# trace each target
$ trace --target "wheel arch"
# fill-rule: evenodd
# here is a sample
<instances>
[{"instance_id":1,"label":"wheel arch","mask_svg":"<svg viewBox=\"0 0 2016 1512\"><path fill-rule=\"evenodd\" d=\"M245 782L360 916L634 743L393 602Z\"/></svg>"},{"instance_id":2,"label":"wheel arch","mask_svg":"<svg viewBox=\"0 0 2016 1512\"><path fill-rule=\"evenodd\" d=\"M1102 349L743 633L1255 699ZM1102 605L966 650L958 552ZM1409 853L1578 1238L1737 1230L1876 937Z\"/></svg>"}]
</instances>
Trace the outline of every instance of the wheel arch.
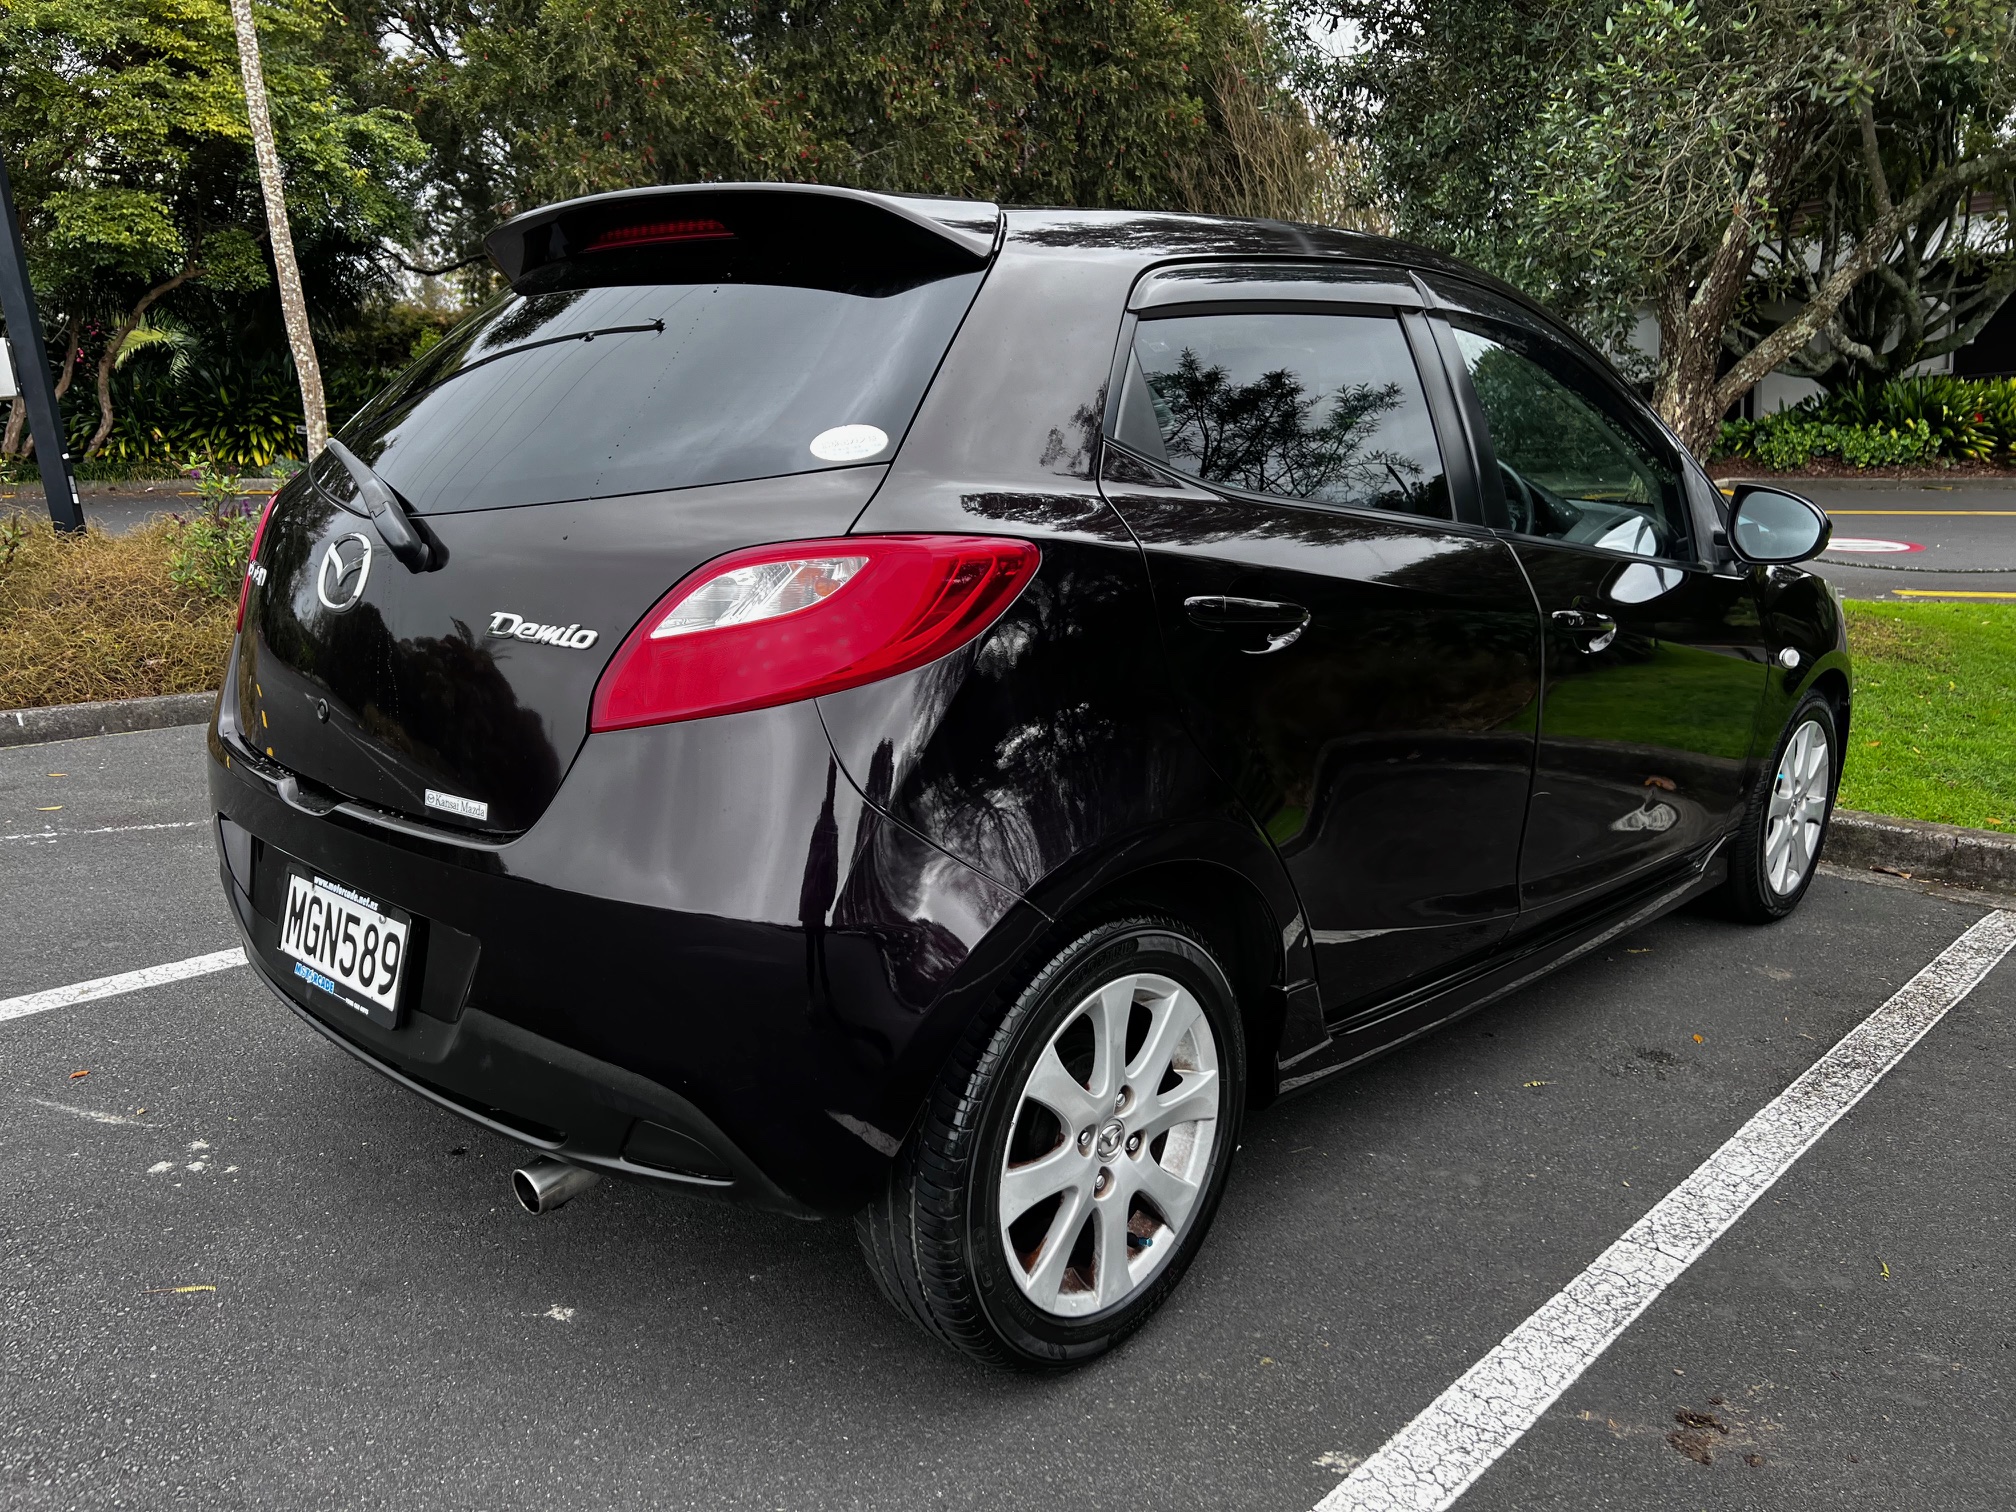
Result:
<instances>
[{"instance_id":1,"label":"wheel arch","mask_svg":"<svg viewBox=\"0 0 2016 1512\"><path fill-rule=\"evenodd\" d=\"M1836 734L1843 758L1839 765L1844 767L1852 714L1852 683L1845 657L1828 657L1808 684L1809 689L1826 697L1833 709L1836 721Z\"/></svg>"},{"instance_id":2,"label":"wheel arch","mask_svg":"<svg viewBox=\"0 0 2016 1512\"><path fill-rule=\"evenodd\" d=\"M1314 979L1314 967L1297 895L1271 846L1249 826L1229 819L1175 827L1151 840L1137 839L1050 877L1028 897L1054 921L1028 957L1038 960L1103 919L1134 913L1162 915L1195 930L1216 955L1231 981L1246 1043L1250 1105L1263 1105L1276 1095L1279 1057L1321 1043L1324 1037Z\"/></svg>"}]
</instances>

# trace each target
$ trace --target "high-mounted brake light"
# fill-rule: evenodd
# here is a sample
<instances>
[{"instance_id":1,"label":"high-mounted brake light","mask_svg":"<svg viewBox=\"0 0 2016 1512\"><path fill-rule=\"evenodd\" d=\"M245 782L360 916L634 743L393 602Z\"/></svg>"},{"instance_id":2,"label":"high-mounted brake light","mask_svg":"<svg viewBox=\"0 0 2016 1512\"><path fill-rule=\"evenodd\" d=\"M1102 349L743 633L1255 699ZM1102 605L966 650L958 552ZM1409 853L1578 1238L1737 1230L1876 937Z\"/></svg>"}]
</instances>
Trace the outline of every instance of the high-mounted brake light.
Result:
<instances>
[{"instance_id":1,"label":"high-mounted brake light","mask_svg":"<svg viewBox=\"0 0 2016 1512\"><path fill-rule=\"evenodd\" d=\"M591 237L580 249L584 253L658 244L682 242L732 240L735 233L716 219L688 218L644 223L605 230Z\"/></svg>"},{"instance_id":2,"label":"high-mounted brake light","mask_svg":"<svg viewBox=\"0 0 2016 1512\"><path fill-rule=\"evenodd\" d=\"M670 591L626 638L597 683L590 729L606 731L763 708L850 688L923 665L971 641L1001 616L1034 574L1041 555L1033 544L1005 538L927 535L846 537L785 543L733 552L697 568Z\"/></svg>"},{"instance_id":3,"label":"high-mounted brake light","mask_svg":"<svg viewBox=\"0 0 2016 1512\"><path fill-rule=\"evenodd\" d=\"M236 628L241 631L255 574L260 571L258 558L263 537L274 508L277 496L269 496L260 513L249 550L245 575L241 583L241 591L237 614Z\"/></svg>"}]
</instances>

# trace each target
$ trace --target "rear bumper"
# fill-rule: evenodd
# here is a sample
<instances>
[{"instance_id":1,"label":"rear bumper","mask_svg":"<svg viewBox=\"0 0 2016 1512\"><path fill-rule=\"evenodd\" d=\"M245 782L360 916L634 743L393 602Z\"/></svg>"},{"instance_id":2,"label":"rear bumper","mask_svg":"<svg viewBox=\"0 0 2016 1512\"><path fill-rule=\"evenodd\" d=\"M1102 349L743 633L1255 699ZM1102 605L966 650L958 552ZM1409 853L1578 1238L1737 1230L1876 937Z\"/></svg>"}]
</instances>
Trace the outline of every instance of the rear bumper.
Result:
<instances>
[{"instance_id":1,"label":"rear bumper","mask_svg":"<svg viewBox=\"0 0 2016 1512\"><path fill-rule=\"evenodd\" d=\"M740 1200L795 1216L818 1217L820 1212L780 1189L689 1101L622 1068L587 1056L474 1009L450 1026L417 1018L397 1050L400 1060L364 1047L337 1015L311 1008L275 970L271 945L262 947L241 916L250 964L278 999L330 1041L402 1086L480 1125L539 1150L607 1173L676 1186L696 1194ZM671 1168L672 1162L705 1170Z\"/></svg>"},{"instance_id":2,"label":"rear bumper","mask_svg":"<svg viewBox=\"0 0 2016 1512\"><path fill-rule=\"evenodd\" d=\"M875 1193L944 1055L1022 935L1043 922L1028 906L866 806L837 769L815 713L801 706L591 738L540 823L510 844L479 843L352 807L316 814L290 803L257 758L213 726L207 776L218 823L220 876L255 967L277 996L326 1037L418 1094L527 1145L602 1171L803 1216L852 1211ZM290 860L413 914L413 963L395 1028L384 1028L296 977L276 941Z\"/></svg>"}]
</instances>

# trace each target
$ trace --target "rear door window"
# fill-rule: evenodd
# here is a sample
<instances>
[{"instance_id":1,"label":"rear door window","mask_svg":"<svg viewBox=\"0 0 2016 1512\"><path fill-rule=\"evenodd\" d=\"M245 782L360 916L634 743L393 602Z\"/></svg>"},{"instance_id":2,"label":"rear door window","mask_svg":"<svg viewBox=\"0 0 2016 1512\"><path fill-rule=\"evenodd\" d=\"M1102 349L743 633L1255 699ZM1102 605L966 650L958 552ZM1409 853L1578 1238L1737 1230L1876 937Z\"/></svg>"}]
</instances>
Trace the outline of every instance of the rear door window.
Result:
<instances>
[{"instance_id":1,"label":"rear door window","mask_svg":"<svg viewBox=\"0 0 2016 1512\"><path fill-rule=\"evenodd\" d=\"M459 328L361 412L341 437L420 513L492 508L722 483L890 460L981 279L970 271L867 292L767 283L618 284L512 296Z\"/></svg>"},{"instance_id":2,"label":"rear door window","mask_svg":"<svg viewBox=\"0 0 2016 1512\"><path fill-rule=\"evenodd\" d=\"M1419 373L1399 321L1391 314L1258 312L1143 318L1138 324L1118 421L1118 440L1179 472L1227 489L1333 505L1381 509L1441 519L1450 518L1449 491Z\"/></svg>"}]
</instances>

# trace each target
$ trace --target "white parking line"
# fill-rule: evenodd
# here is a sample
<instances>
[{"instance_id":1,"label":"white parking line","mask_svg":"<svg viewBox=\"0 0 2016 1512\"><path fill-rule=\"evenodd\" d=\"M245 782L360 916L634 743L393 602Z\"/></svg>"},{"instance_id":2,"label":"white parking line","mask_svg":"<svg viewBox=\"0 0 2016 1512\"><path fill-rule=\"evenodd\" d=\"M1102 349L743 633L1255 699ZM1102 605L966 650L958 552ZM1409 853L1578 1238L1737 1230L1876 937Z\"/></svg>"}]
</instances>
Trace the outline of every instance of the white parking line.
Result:
<instances>
[{"instance_id":1,"label":"white parking line","mask_svg":"<svg viewBox=\"0 0 2016 1512\"><path fill-rule=\"evenodd\" d=\"M12 841L49 841L62 838L104 834L185 829L204 825L207 821L200 820L76 829L47 829L37 832L0 834L0 843Z\"/></svg>"},{"instance_id":2,"label":"white parking line","mask_svg":"<svg viewBox=\"0 0 2016 1512\"><path fill-rule=\"evenodd\" d=\"M54 1009L234 968L247 963L243 948L231 949L16 997L0 1001L0 1023Z\"/></svg>"},{"instance_id":3,"label":"white parking line","mask_svg":"<svg viewBox=\"0 0 2016 1512\"><path fill-rule=\"evenodd\" d=\"M1315 1512L1441 1512L1452 1505L1660 1295L2016 946L2016 912L1987 913L1753 1118L1587 1268L1514 1330L1320 1502Z\"/></svg>"}]
</instances>

